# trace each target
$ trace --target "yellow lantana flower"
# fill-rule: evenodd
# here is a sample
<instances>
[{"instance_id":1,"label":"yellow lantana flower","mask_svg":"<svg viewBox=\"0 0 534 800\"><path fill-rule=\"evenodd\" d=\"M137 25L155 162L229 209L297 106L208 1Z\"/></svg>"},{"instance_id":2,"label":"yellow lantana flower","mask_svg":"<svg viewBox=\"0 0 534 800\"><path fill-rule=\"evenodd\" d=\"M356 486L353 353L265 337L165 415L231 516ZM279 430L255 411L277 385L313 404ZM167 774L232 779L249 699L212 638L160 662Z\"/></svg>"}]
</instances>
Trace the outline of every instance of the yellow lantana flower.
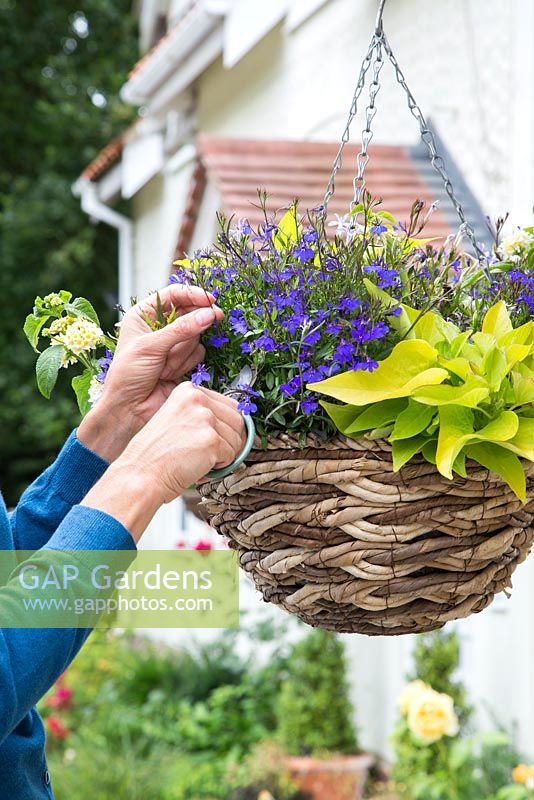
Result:
<instances>
[{"instance_id":1,"label":"yellow lantana flower","mask_svg":"<svg viewBox=\"0 0 534 800\"><path fill-rule=\"evenodd\" d=\"M57 337L57 340L69 351L75 355L95 349L100 344L103 337L103 332L100 327L90 321L81 318L76 320L68 326L64 333Z\"/></svg>"},{"instance_id":2,"label":"yellow lantana flower","mask_svg":"<svg viewBox=\"0 0 534 800\"><path fill-rule=\"evenodd\" d=\"M421 690L414 696L409 708L407 721L410 729L417 738L426 743L432 743L438 741L444 736L455 736L459 731L458 719L455 713L453 700L449 695L438 693L429 687L425 690Z\"/></svg>"}]
</instances>

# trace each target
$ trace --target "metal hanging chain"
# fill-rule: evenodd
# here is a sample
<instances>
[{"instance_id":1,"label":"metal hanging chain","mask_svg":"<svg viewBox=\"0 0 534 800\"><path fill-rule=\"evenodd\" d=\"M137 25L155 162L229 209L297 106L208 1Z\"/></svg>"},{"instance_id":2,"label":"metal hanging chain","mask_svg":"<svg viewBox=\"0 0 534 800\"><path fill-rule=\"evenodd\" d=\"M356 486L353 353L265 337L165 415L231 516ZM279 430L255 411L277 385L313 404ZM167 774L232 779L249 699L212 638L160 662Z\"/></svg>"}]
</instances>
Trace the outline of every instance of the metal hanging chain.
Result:
<instances>
[{"instance_id":1,"label":"metal hanging chain","mask_svg":"<svg viewBox=\"0 0 534 800\"><path fill-rule=\"evenodd\" d=\"M323 217L326 217L329 202L334 194L335 190L335 183L337 175L342 166L343 153L345 146L350 140L350 129L353 121L357 113L359 99L365 85L366 75L371 65L376 43L374 35L362 65L352 102L347 122L343 132L340 145L334 161L332 171L323 202Z\"/></svg>"},{"instance_id":2,"label":"metal hanging chain","mask_svg":"<svg viewBox=\"0 0 534 800\"><path fill-rule=\"evenodd\" d=\"M372 62L375 50L380 46L383 36L383 13L386 0L380 0L375 26L375 30L373 35L366 55L362 63L347 122L343 132L339 148L334 161L332 171L323 201L323 218L326 218L328 208L328 204L335 192L335 183L337 175L342 166L343 153L345 146L350 140L350 129L353 121L357 114L358 108L358 101L365 85L366 76ZM360 178L363 178L363 171Z\"/></svg>"},{"instance_id":3,"label":"metal hanging chain","mask_svg":"<svg viewBox=\"0 0 534 800\"><path fill-rule=\"evenodd\" d=\"M366 77L371 65L374 64L374 77L370 86L369 101L366 114L366 126L362 133L362 148L358 156L358 170L354 183L354 198L351 208L358 204L365 187L365 169L369 160L368 147L373 135L371 125L377 110L375 104L376 96L380 88L380 74L384 61L382 53L383 48L394 68L397 81L406 94L409 109L419 125L421 137L429 152L432 166L443 180L445 190L450 199L461 222L463 230L468 237L479 259L485 259L485 255L478 244L473 227L467 220L461 204L456 195L442 156L438 153L435 138L422 112L409 88L383 29L383 13L386 0L380 0L374 33L369 48L362 64L348 119L335 160L323 203L323 219L326 217L329 202L334 194L336 177L342 165L343 151L350 138L350 129L357 112L359 99L365 85Z\"/></svg>"},{"instance_id":4,"label":"metal hanging chain","mask_svg":"<svg viewBox=\"0 0 534 800\"><path fill-rule=\"evenodd\" d=\"M358 171L353 183L354 187L354 198L351 205L351 209L358 205L363 192L365 191L366 183L364 173L370 157L368 153L368 148L373 136L372 123L377 112L376 101L376 97L380 88L380 73L384 63L384 59L382 53L382 37L376 41L373 65L374 71L374 76L369 88L369 103L366 110L366 125L362 132L362 147L360 152L357 157Z\"/></svg>"}]
</instances>

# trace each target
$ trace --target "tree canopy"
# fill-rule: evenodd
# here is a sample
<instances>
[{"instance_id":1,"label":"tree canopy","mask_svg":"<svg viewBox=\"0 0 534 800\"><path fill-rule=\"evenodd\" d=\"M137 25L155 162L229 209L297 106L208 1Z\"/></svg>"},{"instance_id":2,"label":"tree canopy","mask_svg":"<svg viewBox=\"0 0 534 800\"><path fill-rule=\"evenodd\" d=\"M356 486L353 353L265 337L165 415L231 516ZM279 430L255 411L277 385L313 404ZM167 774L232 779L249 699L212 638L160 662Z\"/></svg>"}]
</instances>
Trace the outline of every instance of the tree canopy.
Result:
<instances>
[{"instance_id":1,"label":"tree canopy","mask_svg":"<svg viewBox=\"0 0 534 800\"><path fill-rule=\"evenodd\" d=\"M0 0L0 72L4 77L0 101L0 295L3 301L0 316L0 484L9 504L15 504L18 494L52 459L79 415L66 379L52 401L45 401L37 392L34 375L35 356L21 331L25 316L32 309L34 296L63 288L92 299L104 324L110 328L115 318L117 271L116 232L102 225L94 227L79 208L79 200L72 196L71 186L85 166L107 142L131 121L133 110L121 104L117 94L137 54L136 23L131 14L131 0L86 0L78 5L72 0L50 0L45 3L24 3L19 0Z\"/></svg>"}]
</instances>

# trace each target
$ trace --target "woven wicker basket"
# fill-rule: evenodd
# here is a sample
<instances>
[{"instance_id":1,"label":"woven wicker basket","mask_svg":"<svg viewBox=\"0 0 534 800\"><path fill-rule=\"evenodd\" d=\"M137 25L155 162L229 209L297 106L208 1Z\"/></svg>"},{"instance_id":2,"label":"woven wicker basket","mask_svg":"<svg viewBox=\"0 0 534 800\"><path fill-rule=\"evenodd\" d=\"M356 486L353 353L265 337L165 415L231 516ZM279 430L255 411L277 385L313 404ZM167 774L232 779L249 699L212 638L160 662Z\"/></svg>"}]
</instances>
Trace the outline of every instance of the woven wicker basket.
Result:
<instances>
[{"instance_id":1,"label":"woven wicker basket","mask_svg":"<svg viewBox=\"0 0 534 800\"><path fill-rule=\"evenodd\" d=\"M384 441L337 439L326 442L308 436L306 449L299 448L295 438L287 435L269 440L267 449L254 448L243 467L225 479L204 484L200 489L210 522L238 550L241 567L250 575L266 601L275 603L315 627L374 635L393 635L430 631L448 622L483 610L497 593L509 588L514 568L527 557L534 539L534 464L527 463L529 501L524 506L498 477L472 462L468 468L469 478L450 481L440 476L435 467L423 460L413 460L398 473L393 473L390 446Z\"/></svg>"}]
</instances>

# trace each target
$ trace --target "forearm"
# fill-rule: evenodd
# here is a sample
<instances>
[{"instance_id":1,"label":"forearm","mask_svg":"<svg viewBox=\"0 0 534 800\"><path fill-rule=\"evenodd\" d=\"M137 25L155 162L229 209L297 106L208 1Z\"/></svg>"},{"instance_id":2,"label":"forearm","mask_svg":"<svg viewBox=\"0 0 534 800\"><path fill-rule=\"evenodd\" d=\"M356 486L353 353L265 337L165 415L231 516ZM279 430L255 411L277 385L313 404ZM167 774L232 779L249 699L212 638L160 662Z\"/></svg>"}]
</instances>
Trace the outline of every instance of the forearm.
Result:
<instances>
[{"instance_id":1,"label":"forearm","mask_svg":"<svg viewBox=\"0 0 534 800\"><path fill-rule=\"evenodd\" d=\"M131 533L133 540L137 543L162 503L159 495L156 491L154 483L149 476L143 474L130 464L119 459L111 465L105 474L89 492L80 505L105 512L123 525Z\"/></svg>"}]
</instances>

